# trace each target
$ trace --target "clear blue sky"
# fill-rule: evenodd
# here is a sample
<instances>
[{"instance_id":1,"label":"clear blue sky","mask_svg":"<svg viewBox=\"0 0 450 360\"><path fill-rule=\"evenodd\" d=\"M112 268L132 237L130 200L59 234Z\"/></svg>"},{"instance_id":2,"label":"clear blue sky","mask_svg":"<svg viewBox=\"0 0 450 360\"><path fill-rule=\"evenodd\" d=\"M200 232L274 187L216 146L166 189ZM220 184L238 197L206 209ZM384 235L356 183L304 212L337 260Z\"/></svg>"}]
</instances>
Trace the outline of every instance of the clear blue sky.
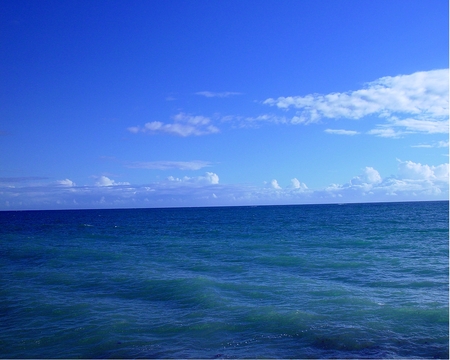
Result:
<instances>
[{"instance_id":1,"label":"clear blue sky","mask_svg":"<svg viewBox=\"0 0 450 360\"><path fill-rule=\"evenodd\" d=\"M448 1L440 0L257 1L13 1L2 1L0 40L0 210L284 204L448 199L448 16Z\"/></svg>"}]
</instances>

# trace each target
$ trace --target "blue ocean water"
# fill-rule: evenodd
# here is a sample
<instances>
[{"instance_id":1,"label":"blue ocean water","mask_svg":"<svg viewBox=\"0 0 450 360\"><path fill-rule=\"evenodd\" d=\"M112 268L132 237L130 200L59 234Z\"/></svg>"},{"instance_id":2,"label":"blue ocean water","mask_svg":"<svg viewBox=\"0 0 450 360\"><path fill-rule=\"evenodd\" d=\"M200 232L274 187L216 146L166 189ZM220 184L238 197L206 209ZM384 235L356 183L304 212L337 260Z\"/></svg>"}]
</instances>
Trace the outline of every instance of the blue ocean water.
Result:
<instances>
[{"instance_id":1,"label":"blue ocean water","mask_svg":"<svg viewBox=\"0 0 450 360\"><path fill-rule=\"evenodd\" d=\"M0 358L367 358L449 358L449 206L448 202L397 203L201 208L0 212Z\"/></svg>"}]
</instances>

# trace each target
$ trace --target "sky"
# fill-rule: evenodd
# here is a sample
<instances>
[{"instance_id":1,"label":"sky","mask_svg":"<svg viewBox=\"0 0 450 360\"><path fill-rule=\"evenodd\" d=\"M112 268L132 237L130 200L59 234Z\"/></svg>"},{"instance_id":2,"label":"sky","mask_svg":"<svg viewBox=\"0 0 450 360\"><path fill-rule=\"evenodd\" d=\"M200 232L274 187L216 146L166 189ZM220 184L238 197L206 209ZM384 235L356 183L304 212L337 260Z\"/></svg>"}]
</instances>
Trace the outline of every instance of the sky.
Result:
<instances>
[{"instance_id":1,"label":"sky","mask_svg":"<svg viewBox=\"0 0 450 360\"><path fill-rule=\"evenodd\" d=\"M243 0L211 1L39 1L3 0L0 23L0 210L118 208L258 205L448 200L449 196L449 37L449 12L447 0L318 1L314 0L251 1Z\"/></svg>"}]
</instances>

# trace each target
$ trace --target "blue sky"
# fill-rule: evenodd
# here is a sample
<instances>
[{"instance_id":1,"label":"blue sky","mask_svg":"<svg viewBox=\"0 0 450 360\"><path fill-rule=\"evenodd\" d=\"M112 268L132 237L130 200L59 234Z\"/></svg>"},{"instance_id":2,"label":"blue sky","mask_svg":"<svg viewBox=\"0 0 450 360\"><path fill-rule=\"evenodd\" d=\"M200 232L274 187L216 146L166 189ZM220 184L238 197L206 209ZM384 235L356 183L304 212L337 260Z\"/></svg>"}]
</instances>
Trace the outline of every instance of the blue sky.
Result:
<instances>
[{"instance_id":1,"label":"blue sky","mask_svg":"<svg viewBox=\"0 0 450 360\"><path fill-rule=\"evenodd\" d=\"M1 90L0 95L0 210L285 204L431 200L448 200L448 55L448 2L440 0L422 1L248 1L14 1L2 2L0 41Z\"/></svg>"}]
</instances>

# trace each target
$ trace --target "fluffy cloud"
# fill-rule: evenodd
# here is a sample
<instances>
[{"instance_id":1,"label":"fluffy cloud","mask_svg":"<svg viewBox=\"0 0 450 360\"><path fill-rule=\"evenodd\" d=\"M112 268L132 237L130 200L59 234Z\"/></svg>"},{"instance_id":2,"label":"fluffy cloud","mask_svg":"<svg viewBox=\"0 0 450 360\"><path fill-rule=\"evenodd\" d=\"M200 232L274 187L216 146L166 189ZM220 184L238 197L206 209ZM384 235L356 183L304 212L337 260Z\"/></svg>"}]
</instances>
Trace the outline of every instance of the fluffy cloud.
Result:
<instances>
[{"instance_id":1,"label":"fluffy cloud","mask_svg":"<svg viewBox=\"0 0 450 360\"><path fill-rule=\"evenodd\" d=\"M127 128L132 133L136 133L140 132L149 133L167 133L184 137L205 135L219 132L218 128L210 124L211 120L209 118L202 116L193 116L183 113L179 113L173 117L174 123L165 123L158 121L148 122L142 127L136 126Z\"/></svg>"},{"instance_id":2,"label":"fluffy cloud","mask_svg":"<svg viewBox=\"0 0 450 360\"><path fill-rule=\"evenodd\" d=\"M381 177L377 170L376 170L372 167L366 167L361 175L355 177L351 180L351 184L355 185L366 184L376 184L381 182Z\"/></svg>"},{"instance_id":3,"label":"fluffy cloud","mask_svg":"<svg viewBox=\"0 0 450 360\"><path fill-rule=\"evenodd\" d=\"M281 188L276 179L273 179L270 183L271 187L274 189L280 190Z\"/></svg>"},{"instance_id":4,"label":"fluffy cloud","mask_svg":"<svg viewBox=\"0 0 450 360\"><path fill-rule=\"evenodd\" d=\"M371 167L366 167L361 175L354 177L349 183L342 185L338 185L334 184L325 189L325 192L335 197L337 196L348 201L355 201L355 199L365 198L372 201L384 201L429 200L433 197L439 197L442 199L448 199L449 173L449 165L448 163L437 166L424 165L410 161L402 161L398 160L398 175L382 179L379 173Z\"/></svg>"},{"instance_id":5,"label":"fluffy cloud","mask_svg":"<svg viewBox=\"0 0 450 360\"><path fill-rule=\"evenodd\" d=\"M181 170L198 170L205 167L211 166L210 162L194 160L195 161L186 161L188 162L180 161L164 161L142 162L133 162L126 165L129 168L134 168L162 170L178 169Z\"/></svg>"},{"instance_id":6,"label":"fluffy cloud","mask_svg":"<svg viewBox=\"0 0 450 360\"><path fill-rule=\"evenodd\" d=\"M311 94L304 96L294 96L265 99L264 104L287 110L291 108L296 109L295 123L311 123L318 122L323 119L336 119L340 118L359 119L371 115L375 115L382 119L386 119L387 123L379 125L369 133L375 135L387 137L394 137L406 133L418 132L423 133L448 133L448 100L449 78L448 69L417 72L409 75L387 76L366 84L365 88L359 90L341 93L331 93L326 95L316 94Z\"/></svg>"},{"instance_id":7,"label":"fluffy cloud","mask_svg":"<svg viewBox=\"0 0 450 360\"><path fill-rule=\"evenodd\" d=\"M292 180L291 178L291 183L290 187L294 189L305 190L309 189L308 188L306 185L306 184L300 182L297 178L293 178Z\"/></svg>"},{"instance_id":8,"label":"fluffy cloud","mask_svg":"<svg viewBox=\"0 0 450 360\"><path fill-rule=\"evenodd\" d=\"M423 180L448 182L449 176L449 164L443 164L436 166L423 165L419 163L415 163L411 161L399 161L399 175L404 178L415 180Z\"/></svg>"},{"instance_id":9,"label":"fluffy cloud","mask_svg":"<svg viewBox=\"0 0 450 360\"><path fill-rule=\"evenodd\" d=\"M210 172L206 172L204 176L192 177L190 177L186 176L182 178L176 178L172 176L171 176L166 179L172 182L182 183L195 184L218 184L219 182L219 178L217 174Z\"/></svg>"},{"instance_id":10,"label":"fluffy cloud","mask_svg":"<svg viewBox=\"0 0 450 360\"><path fill-rule=\"evenodd\" d=\"M126 182L116 182L113 180L105 176L100 176L98 180L95 185L98 186L113 186L126 185L130 185L130 183Z\"/></svg>"}]
</instances>

